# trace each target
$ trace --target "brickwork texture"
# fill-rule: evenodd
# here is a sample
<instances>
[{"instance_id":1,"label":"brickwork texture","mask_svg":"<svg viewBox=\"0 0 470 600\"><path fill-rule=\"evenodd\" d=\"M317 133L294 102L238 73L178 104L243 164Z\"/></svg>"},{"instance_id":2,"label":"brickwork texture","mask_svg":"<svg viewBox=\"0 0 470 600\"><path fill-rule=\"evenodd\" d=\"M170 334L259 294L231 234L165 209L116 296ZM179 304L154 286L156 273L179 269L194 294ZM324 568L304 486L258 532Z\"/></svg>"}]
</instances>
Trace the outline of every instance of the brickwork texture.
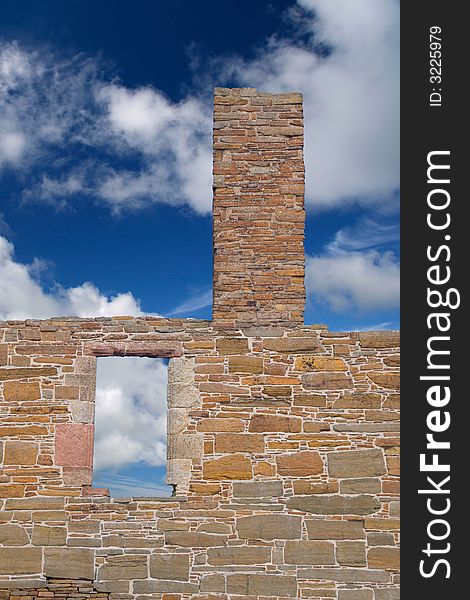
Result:
<instances>
[{"instance_id":1,"label":"brickwork texture","mask_svg":"<svg viewBox=\"0 0 470 600\"><path fill-rule=\"evenodd\" d=\"M214 304L212 321L121 317L86 319L70 318L0 322L0 598L70 598L122 600L253 600L299 598L322 600L399 600L399 332L330 332L325 325L304 325L304 249L302 98L300 94L266 94L253 89L216 89L214 133ZM169 357L168 412L168 481L176 490L172 498L113 498L92 486L96 356Z\"/></svg>"}]
</instances>

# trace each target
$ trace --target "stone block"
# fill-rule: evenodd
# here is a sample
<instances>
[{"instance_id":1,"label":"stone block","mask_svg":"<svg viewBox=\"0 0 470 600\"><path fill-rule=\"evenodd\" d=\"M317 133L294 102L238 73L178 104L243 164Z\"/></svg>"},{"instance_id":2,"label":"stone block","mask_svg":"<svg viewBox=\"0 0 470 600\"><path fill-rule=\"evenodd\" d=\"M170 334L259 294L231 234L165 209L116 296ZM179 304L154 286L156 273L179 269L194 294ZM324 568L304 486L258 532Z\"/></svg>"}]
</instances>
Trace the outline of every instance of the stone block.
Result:
<instances>
[{"instance_id":1,"label":"stone block","mask_svg":"<svg viewBox=\"0 0 470 600\"><path fill-rule=\"evenodd\" d=\"M297 581L295 576L263 574L252 574L236 573L227 575L227 593L235 595L267 596L297 597Z\"/></svg>"},{"instance_id":2,"label":"stone block","mask_svg":"<svg viewBox=\"0 0 470 600\"><path fill-rule=\"evenodd\" d=\"M32 496L32 497L17 499L7 499L5 505L5 510L33 510L46 511L48 510L53 511L64 509L65 501L64 497L59 497L53 496L49 497L45 496Z\"/></svg>"},{"instance_id":3,"label":"stone block","mask_svg":"<svg viewBox=\"0 0 470 600\"><path fill-rule=\"evenodd\" d=\"M335 568L319 568L314 567L312 568L298 569L298 580L319 580L334 581L342 583L390 583L390 574L385 571L360 568L339 567Z\"/></svg>"},{"instance_id":4,"label":"stone block","mask_svg":"<svg viewBox=\"0 0 470 600\"><path fill-rule=\"evenodd\" d=\"M397 587L389 587L387 588L376 588L375 593L374 600L400 600L400 589Z\"/></svg>"},{"instance_id":5,"label":"stone block","mask_svg":"<svg viewBox=\"0 0 470 600\"><path fill-rule=\"evenodd\" d=\"M63 467L63 481L64 485L77 486L87 485L91 485L92 479L93 471L91 467Z\"/></svg>"},{"instance_id":6,"label":"stone block","mask_svg":"<svg viewBox=\"0 0 470 600\"><path fill-rule=\"evenodd\" d=\"M209 564L217 566L238 565L244 565L265 564L271 562L271 548L266 546L256 546L248 545L246 546L232 546L209 548L207 558Z\"/></svg>"},{"instance_id":7,"label":"stone block","mask_svg":"<svg viewBox=\"0 0 470 600\"><path fill-rule=\"evenodd\" d=\"M0 499L5 498L20 498L24 497L25 493L25 486L22 484L0 484Z\"/></svg>"},{"instance_id":8,"label":"stone block","mask_svg":"<svg viewBox=\"0 0 470 600\"><path fill-rule=\"evenodd\" d=\"M305 523L307 527L308 536L310 540L356 540L365 538L364 525L363 521L327 521L323 519L307 519Z\"/></svg>"},{"instance_id":9,"label":"stone block","mask_svg":"<svg viewBox=\"0 0 470 600\"><path fill-rule=\"evenodd\" d=\"M167 414L167 425L168 435L176 435L180 434L187 429L190 420L189 417L189 412L187 408L169 408Z\"/></svg>"},{"instance_id":10,"label":"stone block","mask_svg":"<svg viewBox=\"0 0 470 600\"><path fill-rule=\"evenodd\" d=\"M51 377L57 375L57 369L52 367L40 367L36 368L32 367L31 368L27 367L11 368L9 367L0 369L0 381L7 381L23 379L28 378Z\"/></svg>"},{"instance_id":11,"label":"stone block","mask_svg":"<svg viewBox=\"0 0 470 600\"><path fill-rule=\"evenodd\" d=\"M189 580L190 557L189 554L172 554L166 553L164 554L154 554L150 556L150 577L158 579L175 580L185 581Z\"/></svg>"},{"instance_id":12,"label":"stone block","mask_svg":"<svg viewBox=\"0 0 470 600\"><path fill-rule=\"evenodd\" d=\"M47 546L44 550L44 573L46 577L55 578L77 579L94 580L94 555L93 550L82 548L48 548ZM41 552L39 547L37 551Z\"/></svg>"},{"instance_id":13,"label":"stone block","mask_svg":"<svg viewBox=\"0 0 470 600\"><path fill-rule=\"evenodd\" d=\"M260 453L265 451L264 436L260 434L256 434L250 433L246 434L242 433L219 433L215 438L215 452L220 453L246 452L253 453Z\"/></svg>"},{"instance_id":14,"label":"stone block","mask_svg":"<svg viewBox=\"0 0 470 600\"><path fill-rule=\"evenodd\" d=\"M253 475L252 470L252 464L250 459L240 454L232 454L217 459L205 461L203 464L203 477L207 480L242 480L251 479Z\"/></svg>"},{"instance_id":15,"label":"stone block","mask_svg":"<svg viewBox=\"0 0 470 600\"><path fill-rule=\"evenodd\" d=\"M29 544L29 537L27 532L22 526L14 524L0 524L0 546L23 546Z\"/></svg>"},{"instance_id":16,"label":"stone block","mask_svg":"<svg viewBox=\"0 0 470 600\"><path fill-rule=\"evenodd\" d=\"M200 405L199 391L197 387L194 383L172 383L168 385L168 406L170 409L177 408L194 408Z\"/></svg>"},{"instance_id":17,"label":"stone block","mask_svg":"<svg viewBox=\"0 0 470 600\"><path fill-rule=\"evenodd\" d=\"M268 338L263 340L263 348L269 350L280 353L296 354L315 351L322 352L324 349L317 337L284 337L282 338Z\"/></svg>"},{"instance_id":18,"label":"stone block","mask_svg":"<svg viewBox=\"0 0 470 600\"><path fill-rule=\"evenodd\" d=\"M351 393L346 393L341 395L338 399L334 401L333 408L336 409L377 409L381 408L381 395L376 393L364 393L355 392Z\"/></svg>"},{"instance_id":19,"label":"stone block","mask_svg":"<svg viewBox=\"0 0 470 600\"><path fill-rule=\"evenodd\" d=\"M245 354L249 352L248 340L244 338L221 338L216 341L216 347L217 351L220 355L224 355Z\"/></svg>"},{"instance_id":20,"label":"stone block","mask_svg":"<svg viewBox=\"0 0 470 600\"><path fill-rule=\"evenodd\" d=\"M368 332L359 332L359 341L362 348L394 348L400 346L400 331L370 331Z\"/></svg>"},{"instance_id":21,"label":"stone block","mask_svg":"<svg viewBox=\"0 0 470 600\"><path fill-rule=\"evenodd\" d=\"M263 359L261 358L249 356L236 355L229 357L229 372L238 373L242 373L261 374L263 371Z\"/></svg>"},{"instance_id":22,"label":"stone block","mask_svg":"<svg viewBox=\"0 0 470 600\"><path fill-rule=\"evenodd\" d=\"M297 540L295 541L287 541L285 546L284 555L284 559L287 564L300 565L335 565L335 560L334 547L333 543L322 541L313 541Z\"/></svg>"},{"instance_id":23,"label":"stone block","mask_svg":"<svg viewBox=\"0 0 470 600\"><path fill-rule=\"evenodd\" d=\"M242 420L237 418L204 418L199 421L197 425L197 430L201 432L244 432L244 424Z\"/></svg>"},{"instance_id":24,"label":"stone block","mask_svg":"<svg viewBox=\"0 0 470 600\"><path fill-rule=\"evenodd\" d=\"M250 516L237 518L236 526L237 532L240 539L258 540L289 539L300 539L301 535L301 518L293 515L277 514L261 514Z\"/></svg>"},{"instance_id":25,"label":"stone block","mask_svg":"<svg viewBox=\"0 0 470 600\"><path fill-rule=\"evenodd\" d=\"M348 371L347 367L343 359L331 357L319 356L303 356L295 358L294 369L302 371Z\"/></svg>"},{"instance_id":26,"label":"stone block","mask_svg":"<svg viewBox=\"0 0 470 600\"><path fill-rule=\"evenodd\" d=\"M177 435L172 434L167 436L168 443L167 450L167 455L169 459L197 459L203 455L203 439L201 435L196 433L184 433Z\"/></svg>"},{"instance_id":27,"label":"stone block","mask_svg":"<svg viewBox=\"0 0 470 600\"><path fill-rule=\"evenodd\" d=\"M28 401L37 400L41 398L39 382L23 383L12 381L7 381L4 385L4 396L5 400L18 401Z\"/></svg>"},{"instance_id":28,"label":"stone block","mask_svg":"<svg viewBox=\"0 0 470 600\"><path fill-rule=\"evenodd\" d=\"M38 453L38 444L31 442L27 442L12 440L10 440L5 442L4 465L19 465L24 466L36 464Z\"/></svg>"},{"instance_id":29,"label":"stone block","mask_svg":"<svg viewBox=\"0 0 470 600\"><path fill-rule=\"evenodd\" d=\"M374 513L380 510L381 503L375 496L362 494L364 495L352 496L330 495L322 495L307 497L299 496L287 499L287 507L290 509L295 509L316 514L331 515L366 515Z\"/></svg>"},{"instance_id":30,"label":"stone block","mask_svg":"<svg viewBox=\"0 0 470 600\"><path fill-rule=\"evenodd\" d=\"M330 477L337 478L355 478L380 476L386 472L383 452L379 449L370 449L372 450L341 451L331 452L327 454L328 473Z\"/></svg>"},{"instance_id":31,"label":"stone block","mask_svg":"<svg viewBox=\"0 0 470 600\"><path fill-rule=\"evenodd\" d=\"M205 548L215 546L219 546L227 542L228 537L225 535L210 534L202 532L193 532L171 531L165 532L165 544L192 548L190 547Z\"/></svg>"},{"instance_id":32,"label":"stone block","mask_svg":"<svg viewBox=\"0 0 470 600\"><path fill-rule=\"evenodd\" d=\"M249 432L259 432L263 433L276 432L297 433L301 431L302 421L301 417L291 417L282 415L266 414L257 414L259 413L253 415L250 421L249 428Z\"/></svg>"},{"instance_id":33,"label":"stone block","mask_svg":"<svg viewBox=\"0 0 470 600\"><path fill-rule=\"evenodd\" d=\"M338 590L338 600L374 600L374 593L372 589L368 588L362 588L358 589L342 589Z\"/></svg>"},{"instance_id":34,"label":"stone block","mask_svg":"<svg viewBox=\"0 0 470 600\"><path fill-rule=\"evenodd\" d=\"M291 454L284 454L276 456L277 469L278 475L292 477L302 477L319 474L323 472L323 462L318 451L299 451Z\"/></svg>"},{"instance_id":35,"label":"stone block","mask_svg":"<svg viewBox=\"0 0 470 600\"><path fill-rule=\"evenodd\" d=\"M32 539L32 544L36 546L61 546L65 545L67 536L67 531L65 527L45 526L35 523L33 528Z\"/></svg>"},{"instance_id":36,"label":"stone block","mask_svg":"<svg viewBox=\"0 0 470 600\"><path fill-rule=\"evenodd\" d=\"M377 547L370 548L367 555L367 559L368 567L374 569L384 569L399 570L400 566L400 550L396 547L385 547L375 546Z\"/></svg>"},{"instance_id":37,"label":"stone block","mask_svg":"<svg viewBox=\"0 0 470 600\"><path fill-rule=\"evenodd\" d=\"M239 497L263 498L272 497L279 497L283 495L283 489L282 482L278 480L274 481L264 481L242 482L233 482L233 497Z\"/></svg>"},{"instance_id":38,"label":"stone block","mask_svg":"<svg viewBox=\"0 0 470 600\"><path fill-rule=\"evenodd\" d=\"M62 466L73 467L87 467L91 468L93 463L93 454L94 424L68 423L60 423L55 426L55 464Z\"/></svg>"},{"instance_id":39,"label":"stone block","mask_svg":"<svg viewBox=\"0 0 470 600\"><path fill-rule=\"evenodd\" d=\"M305 373L302 377L303 386L307 389L324 390L330 390L353 389L353 380L350 376L342 372L316 372L314 373Z\"/></svg>"},{"instance_id":40,"label":"stone block","mask_svg":"<svg viewBox=\"0 0 470 600\"><path fill-rule=\"evenodd\" d=\"M68 405L69 403L70 412L72 413L72 417L73 423L94 423L95 403L81 400L69 400Z\"/></svg>"},{"instance_id":41,"label":"stone block","mask_svg":"<svg viewBox=\"0 0 470 600\"><path fill-rule=\"evenodd\" d=\"M368 378L374 382L379 388L398 390L400 389L400 375L398 372L388 371L368 371L367 374Z\"/></svg>"},{"instance_id":42,"label":"stone block","mask_svg":"<svg viewBox=\"0 0 470 600\"><path fill-rule=\"evenodd\" d=\"M0 575L33 575L40 574L42 570L42 552L40 548L22 547L18 547L12 548L0 548Z\"/></svg>"},{"instance_id":43,"label":"stone block","mask_svg":"<svg viewBox=\"0 0 470 600\"><path fill-rule=\"evenodd\" d=\"M343 494L379 494L381 491L381 480L378 478L361 478L357 479L353 479L345 480L340 482L340 493Z\"/></svg>"},{"instance_id":44,"label":"stone block","mask_svg":"<svg viewBox=\"0 0 470 600\"><path fill-rule=\"evenodd\" d=\"M336 554L337 562L341 565L356 567L361 566L366 566L366 562L365 543L356 541L338 541L336 547Z\"/></svg>"},{"instance_id":45,"label":"stone block","mask_svg":"<svg viewBox=\"0 0 470 600\"><path fill-rule=\"evenodd\" d=\"M225 576L221 574L215 574L211 574L203 575L200 579L200 592L206 593L209 592L225 592ZM202 600L218 600L218 596L215 597L211 595L212 596L204 596ZM200 595L197 600L201 600Z\"/></svg>"},{"instance_id":46,"label":"stone block","mask_svg":"<svg viewBox=\"0 0 470 600\"><path fill-rule=\"evenodd\" d=\"M124 554L126 555L108 556L105 563L98 569L97 578L99 581L114 580L122 580L145 579L148 577L147 557L144 555L138 555Z\"/></svg>"}]
</instances>

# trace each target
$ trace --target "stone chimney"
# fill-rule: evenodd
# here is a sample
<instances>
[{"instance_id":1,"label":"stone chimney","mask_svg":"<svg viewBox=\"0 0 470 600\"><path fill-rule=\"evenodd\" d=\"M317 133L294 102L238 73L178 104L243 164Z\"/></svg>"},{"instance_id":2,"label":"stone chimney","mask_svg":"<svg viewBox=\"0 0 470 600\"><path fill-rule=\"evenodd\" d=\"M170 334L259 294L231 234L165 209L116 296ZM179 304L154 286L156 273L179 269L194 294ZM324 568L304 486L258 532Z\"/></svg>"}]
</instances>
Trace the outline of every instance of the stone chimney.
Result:
<instances>
[{"instance_id":1,"label":"stone chimney","mask_svg":"<svg viewBox=\"0 0 470 600\"><path fill-rule=\"evenodd\" d=\"M304 275L305 266L304 249L305 210L304 206L303 114L301 93L269 94L250 88L229 89L215 88L213 158L213 252L214 258L213 281L213 321L230 326L271 325L295 326L303 323L305 298Z\"/></svg>"}]
</instances>

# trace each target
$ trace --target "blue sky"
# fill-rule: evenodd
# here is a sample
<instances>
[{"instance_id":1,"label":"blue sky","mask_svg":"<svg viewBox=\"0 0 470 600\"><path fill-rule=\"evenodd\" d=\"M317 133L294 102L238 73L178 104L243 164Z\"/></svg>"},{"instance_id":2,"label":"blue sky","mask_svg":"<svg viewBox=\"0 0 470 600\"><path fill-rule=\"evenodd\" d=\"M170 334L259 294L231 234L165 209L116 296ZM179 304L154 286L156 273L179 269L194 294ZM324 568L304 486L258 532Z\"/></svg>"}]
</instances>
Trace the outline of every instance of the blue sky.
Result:
<instances>
[{"instance_id":1,"label":"blue sky","mask_svg":"<svg viewBox=\"0 0 470 600\"><path fill-rule=\"evenodd\" d=\"M306 131L307 216L306 237L308 300L305 321L327 323L332 330L398 328L399 272L398 222L399 164L399 85L398 0L298 0L263 2L239 0L235 3L177 1L166 3L147 0L107 2L42 0L3 0L0 13L0 318L46 317L55 314L86 315L140 313L211 318L211 118L213 86L253 86L272 92L303 91Z\"/></svg>"}]
</instances>

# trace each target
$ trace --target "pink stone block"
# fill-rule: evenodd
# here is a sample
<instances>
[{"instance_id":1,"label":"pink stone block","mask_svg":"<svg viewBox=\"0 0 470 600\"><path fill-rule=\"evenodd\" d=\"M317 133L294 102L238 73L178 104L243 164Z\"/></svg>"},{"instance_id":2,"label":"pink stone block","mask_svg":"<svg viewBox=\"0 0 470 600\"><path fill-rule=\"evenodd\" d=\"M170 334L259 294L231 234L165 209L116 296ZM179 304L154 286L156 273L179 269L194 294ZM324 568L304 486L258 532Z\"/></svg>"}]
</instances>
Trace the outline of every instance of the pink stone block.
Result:
<instances>
[{"instance_id":1,"label":"pink stone block","mask_svg":"<svg viewBox=\"0 0 470 600\"><path fill-rule=\"evenodd\" d=\"M70 467L83 467L92 468L93 462L94 424L70 423L57 424L55 428L55 464L59 466Z\"/></svg>"}]
</instances>

